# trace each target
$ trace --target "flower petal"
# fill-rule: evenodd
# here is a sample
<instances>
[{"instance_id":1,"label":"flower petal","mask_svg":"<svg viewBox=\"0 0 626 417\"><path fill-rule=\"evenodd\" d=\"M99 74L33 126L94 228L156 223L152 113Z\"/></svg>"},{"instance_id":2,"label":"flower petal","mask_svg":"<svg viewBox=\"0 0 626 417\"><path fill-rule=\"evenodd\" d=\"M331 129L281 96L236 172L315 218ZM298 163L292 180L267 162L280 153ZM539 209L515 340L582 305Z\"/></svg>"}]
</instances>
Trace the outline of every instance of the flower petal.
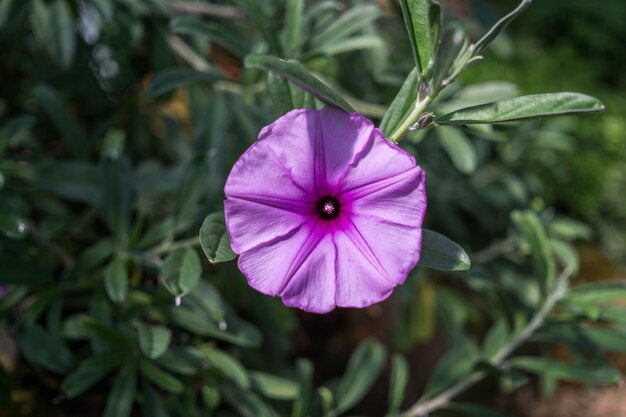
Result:
<instances>
[{"instance_id":1,"label":"flower petal","mask_svg":"<svg viewBox=\"0 0 626 417\"><path fill-rule=\"evenodd\" d=\"M324 157L324 166L325 178L330 188L331 193L338 190L343 177L350 165L363 149L368 147L375 128L372 122L358 113L348 113L332 107L326 107L316 113L322 133L322 139L321 152L316 152L316 158Z\"/></svg>"},{"instance_id":2,"label":"flower petal","mask_svg":"<svg viewBox=\"0 0 626 417\"><path fill-rule=\"evenodd\" d=\"M355 154L353 159L341 180L341 191L344 193L372 183L400 175L404 172L412 169L416 166L415 159L404 150L385 139L382 133L379 129L374 129L370 139L365 146L359 153Z\"/></svg>"},{"instance_id":3,"label":"flower petal","mask_svg":"<svg viewBox=\"0 0 626 417\"><path fill-rule=\"evenodd\" d=\"M226 224L229 235L231 247L235 253L241 253L252 249L262 244L273 240L290 232L299 227L308 220L307 216L253 201L230 197L224 203Z\"/></svg>"},{"instance_id":4,"label":"flower petal","mask_svg":"<svg viewBox=\"0 0 626 417\"><path fill-rule=\"evenodd\" d=\"M320 221L307 223L285 235L260 245L252 250L243 252L239 259L239 267L252 287L265 294L274 296L281 295L286 305L298 307L304 310L318 313L330 311L334 308L334 296L335 274L334 267L335 249L327 232L328 224Z\"/></svg>"},{"instance_id":5,"label":"flower petal","mask_svg":"<svg viewBox=\"0 0 626 417\"><path fill-rule=\"evenodd\" d=\"M381 274L378 268L374 268L368 258L354 243L347 234L339 232L333 236L337 251L336 269L337 273L336 305L340 307L363 308L379 302L387 298L393 290L396 285L386 277L387 273Z\"/></svg>"},{"instance_id":6,"label":"flower petal","mask_svg":"<svg viewBox=\"0 0 626 417\"><path fill-rule=\"evenodd\" d=\"M400 181L395 182L384 188L380 188L355 200L347 207L349 220L376 257L387 273L386 277L394 286L402 283L417 263L420 257L422 234L422 224L426 209L425 176L423 172L419 167L415 167L409 174L403 174ZM363 257L367 258L368 253L362 250ZM345 233L349 238L351 233ZM342 280L340 286L344 285Z\"/></svg>"}]
</instances>

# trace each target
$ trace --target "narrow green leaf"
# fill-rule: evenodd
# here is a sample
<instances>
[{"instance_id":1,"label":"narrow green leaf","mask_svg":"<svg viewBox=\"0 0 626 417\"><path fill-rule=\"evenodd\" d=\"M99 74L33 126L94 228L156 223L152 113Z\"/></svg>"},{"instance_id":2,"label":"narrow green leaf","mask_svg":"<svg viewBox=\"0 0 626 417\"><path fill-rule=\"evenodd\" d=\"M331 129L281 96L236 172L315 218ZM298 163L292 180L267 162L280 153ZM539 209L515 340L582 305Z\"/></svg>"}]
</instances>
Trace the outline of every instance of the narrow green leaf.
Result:
<instances>
[{"instance_id":1,"label":"narrow green leaf","mask_svg":"<svg viewBox=\"0 0 626 417\"><path fill-rule=\"evenodd\" d=\"M626 281L622 280L611 280L609 281L600 281L582 284L571 287L566 294L564 300L571 303L592 304L604 304L617 301L626 300Z\"/></svg>"},{"instance_id":2,"label":"narrow green leaf","mask_svg":"<svg viewBox=\"0 0 626 417\"><path fill-rule=\"evenodd\" d=\"M480 357L478 349L474 343L469 339L456 341L454 346L440 359L430 377L425 391L425 395L430 396L438 393L452 384L460 380L472 371L476 362Z\"/></svg>"},{"instance_id":3,"label":"narrow green leaf","mask_svg":"<svg viewBox=\"0 0 626 417\"><path fill-rule=\"evenodd\" d=\"M374 48L380 48L385 45L383 41L379 36L373 35L363 35L361 36L356 36L345 39L341 39L334 42L323 45L310 50L305 56L309 58L319 55L326 55L331 56L353 51Z\"/></svg>"},{"instance_id":4,"label":"narrow green leaf","mask_svg":"<svg viewBox=\"0 0 626 417\"><path fill-rule=\"evenodd\" d=\"M213 374L206 372L203 376L203 380L204 384L202 388L202 398L204 403L210 410L214 410L218 407L220 403L221 397L220 391L217 379Z\"/></svg>"},{"instance_id":5,"label":"narrow green leaf","mask_svg":"<svg viewBox=\"0 0 626 417\"><path fill-rule=\"evenodd\" d=\"M204 36L228 50L241 59L246 56L249 50L248 46L242 43L239 37L235 36L226 28L220 25L203 21L194 16L181 16L174 19L170 22L170 28L174 33L188 35L199 35Z\"/></svg>"},{"instance_id":6,"label":"narrow green leaf","mask_svg":"<svg viewBox=\"0 0 626 417\"><path fill-rule=\"evenodd\" d=\"M60 387L68 398L75 398L91 388L100 381L114 368L120 365L122 360L121 356L117 353L103 353L84 360L80 365L78 369L66 376Z\"/></svg>"},{"instance_id":7,"label":"narrow green leaf","mask_svg":"<svg viewBox=\"0 0 626 417\"><path fill-rule=\"evenodd\" d=\"M37 324L23 323L20 328L17 338L17 342L20 349L20 353L32 364L43 368L58 374L66 374L71 368L74 362L74 358L71 352L60 337L57 337Z\"/></svg>"},{"instance_id":8,"label":"narrow green leaf","mask_svg":"<svg viewBox=\"0 0 626 417\"><path fill-rule=\"evenodd\" d=\"M418 265L429 268L444 270L468 270L471 266L471 262L468 256L462 248L456 243L441 234L427 229L423 229L421 254Z\"/></svg>"},{"instance_id":9,"label":"narrow green leaf","mask_svg":"<svg viewBox=\"0 0 626 417\"><path fill-rule=\"evenodd\" d=\"M294 381L289 379L266 373L257 371L250 371L251 387L267 398L279 400L293 400L297 398L298 394L298 384Z\"/></svg>"},{"instance_id":10,"label":"narrow green leaf","mask_svg":"<svg viewBox=\"0 0 626 417\"><path fill-rule=\"evenodd\" d=\"M461 109L439 117L434 121L440 125L456 125L490 123L498 123L552 117L564 115L602 111L604 107L600 101L593 97L577 93L565 92L561 93L542 94L523 96L507 100Z\"/></svg>"},{"instance_id":11,"label":"narrow green leaf","mask_svg":"<svg viewBox=\"0 0 626 417\"><path fill-rule=\"evenodd\" d=\"M380 128L385 136L388 137L402 124L408 115L413 109L417 100L419 72L415 67L409 74L385 114L380 124Z\"/></svg>"},{"instance_id":12,"label":"narrow green leaf","mask_svg":"<svg viewBox=\"0 0 626 417\"><path fill-rule=\"evenodd\" d=\"M324 29L320 32L314 35L311 41L312 49L320 49L337 42L354 33L358 30L371 23L381 14L377 6L367 5L357 5L349 9Z\"/></svg>"},{"instance_id":13,"label":"narrow green leaf","mask_svg":"<svg viewBox=\"0 0 626 417\"><path fill-rule=\"evenodd\" d=\"M291 417L303 417L307 415L308 409L310 403L313 384L313 365L309 359L298 359L296 363L296 377L298 381L298 394L293 404Z\"/></svg>"},{"instance_id":14,"label":"narrow green leaf","mask_svg":"<svg viewBox=\"0 0 626 417\"><path fill-rule=\"evenodd\" d=\"M407 29L413 52L416 65L422 75L424 75L428 66L431 55L431 50L432 46L429 16L429 5L428 0L400 0L400 3L404 19L405 25Z\"/></svg>"},{"instance_id":15,"label":"narrow green leaf","mask_svg":"<svg viewBox=\"0 0 626 417\"><path fill-rule=\"evenodd\" d=\"M167 392L174 394L179 394L183 392L184 386L181 381L170 374L164 371L155 365L150 361L142 358L139 363L139 368L141 373L146 379Z\"/></svg>"},{"instance_id":16,"label":"narrow green leaf","mask_svg":"<svg viewBox=\"0 0 626 417\"><path fill-rule=\"evenodd\" d=\"M366 340L359 345L350 357L346 371L339 384L336 395L337 401L336 408L337 412L342 413L352 408L364 397L374 384L382 371L386 356L386 352L383 345L373 340Z\"/></svg>"},{"instance_id":17,"label":"narrow green leaf","mask_svg":"<svg viewBox=\"0 0 626 417\"><path fill-rule=\"evenodd\" d=\"M212 70L208 71L198 71L182 68L169 68L161 71L154 76L149 85L148 92L153 98L170 92L181 87L197 82L201 81L210 83L225 78L216 71Z\"/></svg>"},{"instance_id":18,"label":"narrow green leaf","mask_svg":"<svg viewBox=\"0 0 626 417\"><path fill-rule=\"evenodd\" d=\"M461 28L454 26L446 28L441 36L441 41L436 53L433 65L432 73L433 79L432 83L435 90L440 89L452 74L452 70L457 64L457 59L461 56L468 46L469 42L466 34Z\"/></svg>"},{"instance_id":19,"label":"narrow green leaf","mask_svg":"<svg viewBox=\"0 0 626 417\"><path fill-rule=\"evenodd\" d=\"M475 45L474 50L474 54L477 55L490 43L519 15L531 4L532 0L522 0L518 6L512 11L496 23Z\"/></svg>"},{"instance_id":20,"label":"narrow green leaf","mask_svg":"<svg viewBox=\"0 0 626 417\"><path fill-rule=\"evenodd\" d=\"M482 350L484 358L489 360L503 348L509 339L509 327L506 318L501 318L494 323L487 333L483 341Z\"/></svg>"},{"instance_id":21,"label":"narrow green leaf","mask_svg":"<svg viewBox=\"0 0 626 417\"><path fill-rule=\"evenodd\" d=\"M208 316L202 313L189 310L183 306L179 307L174 307L168 310L168 316L172 323L198 335L212 337L242 347L258 347L262 340L262 335L259 330L250 324L242 321L238 322L231 320L227 323L225 330L220 329L215 321L211 320Z\"/></svg>"},{"instance_id":22,"label":"narrow green leaf","mask_svg":"<svg viewBox=\"0 0 626 417\"><path fill-rule=\"evenodd\" d=\"M108 396L105 407L103 417L130 417L136 388L136 372L134 364L128 364L122 368L115 380L112 388Z\"/></svg>"},{"instance_id":23,"label":"narrow green leaf","mask_svg":"<svg viewBox=\"0 0 626 417\"><path fill-rule=\"evenodd\" d=\"M469 174L475 171L478 162L475 148L470 140L461 129L451 126L442 126L436 130L440 143L452 161L455 167L463 174Z\"/></svg>"},{"instance_id":24,"label":"narrow green leaf","mask_svg":"<svg viewBox=\"0 0 626 417\"><path fill-rule=\"evenodd\" d=\"M199 233L200 242L203 250L210 262L215 263L230 261L238 257L232 250L230 246L229 239L225 224L223 212L216 212L208 215L203 222L202 226Z\"/></svg>"},{"instance_id":25,"label":"narrow green leaf","mask_svg":"<svg viewBox=\"0 0 626 417\"><path fill-rule=\"evenodd\" d=\"M330 87L325 84L317 78L310 74L302 64L295 60L285 61L275 57L264 55L248 55L245 60L245 66L249 68L258 68L273 72L283 78L288 80L307 92L329 105L343 109L349 112L355 111L345 100Z\"/></svg>"},{"instance_id":26,"label":"narrow green leaf","mask_svg":"<svg viewBox=\"0 0 626 417\"><path fill-rule=\"evenodd\" d=\"M287 55L293 57L297 56L303 40L304 27L302 23L304 6L304 0L288 0L285 21L286 26L285 31L285 48Z\"/></svg>"},{"instance_id":27,"label":"narrow green leaf","mask_svg":"<svg viewBox=\"0 0 626 417\"><path fill-rule=\"evenodd\" d=\"M169 253L163 263L161 270L161 278L164 285L169 292L174 296L181 297L185 295L195 288L199 281L201 273L201 265L199 257L196 251L191 248L178 248Z\"/></svg>"},{"instance_id":28,"label":"narrow green leaf","mask_svg":"<svg viewBox=\"0 0 626 417\"><path fill-rule=\"evenodd\" d=\"M178 228L190 214L204 194L208 191L207 180L211 175L211 164L209 158L203 153L193 158L187 165L177 190L175 207L174 212L174 220L172 232L176 232Z\"/></svg>"},{"instance_id":29,"label":"narrow green leaf","mask_svg":"<svg viewBox=\"0 0 626 417\"><path fill-rule=\"evenodd\" d=\"M247 20L257 28L269 46L271 53L279 56L283 56L283 50L278 38L278 34L275 25L275 19L263 8L266 4L257 0L237 0L236 2L242 5L250 19Z\"/></svg>"},{"instance_id":30,"label":"narrow green leaf","mask_svg":"<svg viewBox=\"0 0 626 417\"><path fill-rule=\"evenodd\" d=\"M125 300L128 292L128 274L124 260L116 257L108 266L105 272L105 288L110 299L115 303L119 303Z\"/></svg>"},{"instance_id":31,"label":"narrow green leaf","mask_svg":"<svg viewBox=\"0 0 626 417\"><path fill-rule=\"evenodd\" d=\"M247 390L250 386L250 378L246 370L237 359L223 351L212 348L203 348L200 352L203 357L212 367L216 369L233 382L238 388Z\"/></svg>"},{"instance_id":32,"label":"narrow green leaf","mask_svg":"<svg viewBox=\"0 0 626 417\"><path fill-rule=\"evenodd\" d=\"M156 361L159 365L168 370L183 375L193 375L199 372L202 368L202 362L199 354L196 349L186 346L188 347L171 347L163 354L156 358Z\"/></svg>"},{"instance_id":33,"label":"narrow green leaf","mask_svg":"<svg viewBox=\"0 0 626 417\"><path fill-rule=\"evenodd\" d=\"M140 349L145 355L152 359L155 359L163 355L168 348L171 338L172 333L170 329L166 327L157 325L148 325L140 322L136 322L135 327L137 331Z\"/></svg>"},{"instance_id":34,"label":"narrow green leaf","mask_svg":"<svg viewBox=\"0 0 626 417\"><path fill-rule=\"evenodd\" d=\"M555 278L555 265L552 256L552 251L546 233L546 231L537 214L530 210L522 211L517 210L511 213L511 220L529 245L532 251L532 257L534 266L539 280L543 282L545 290L551 288Z\"/></svg>"},{"instance_id":35,"label":"narrow green leaf","mask_svg":"<svg viewBox=\"0 0 626 417\"><path fill-rule=\"evenodd\" d=\"M154 389L151 388L149 384L143 384L142 392L143 394L143 401L142 405L143 417L168 417L170 416L165 405L162 400L160 395L157 394Z\"/></svg>"},{"instance_id":36,"label":"narrow green leaf","mask_svg":"<svg viewBox=\"0 0 626 417\"><path fill-rule=\"evenodd\" d=\"M114 237L114 244L117 251L125 250L128 243L130 228L131 206L133 193L132 172L129 159L123 155L112 154L106 157L102 168L103 194L102 196L101 207L102 214L108 226Z\"/></svg>"},{"instance_id":37,"label":"narrow green leaf","mask_svg":"<svg viewBox=\"0 0 626 417\"><path fill-rule=\"evenodd\" d=\"M394 354L392 358L392 365L389 390L387 413L388 416L396 415L402 405L405 395L406 388L409 378L409 368L406 359L400 354Z\"/></svg>"},{"instance_id":38,"label":"narrow green leaf","mask_svg":"<svg viewBox=\"0 0 626 417\"><path fill-rule=\"evenodd\" d=\"M540 375L547 375L558 380L567 380L578 381L590 384L618 384L622 379L621 373L616 369L611 366L602 364L583 364L556 362L549 359L536 357L515 357L510 360L510 365L514 368Z\"/></svg>"},{"instance_id":39,"label":"narrow green leaf","mask_svg":"<svg viewBox=\"0 0 626 417\"><path fill-rule=\"evenodd\" d=\"M39 103L43 111L51 120L69 151L78 159L87 159L89 152L89 148L87 138L81 127L73 116L69 113L65 104L55 89L45 84L38 84L33 89L32 94Z\"/></svg>"},{"instance_id":40,"label":"narrow green leaf","mask_svg":"<svg viewBox=\"0 0 626 417\"><path fill-rule=\"evenodd\" d=\"M289 82L282 78L272 72L268 73L268 90L270 98L270 103L273 109L274 115L277 117L281 116L293 109L292 100L290 89Z\"/></svg>"}]
</instances>

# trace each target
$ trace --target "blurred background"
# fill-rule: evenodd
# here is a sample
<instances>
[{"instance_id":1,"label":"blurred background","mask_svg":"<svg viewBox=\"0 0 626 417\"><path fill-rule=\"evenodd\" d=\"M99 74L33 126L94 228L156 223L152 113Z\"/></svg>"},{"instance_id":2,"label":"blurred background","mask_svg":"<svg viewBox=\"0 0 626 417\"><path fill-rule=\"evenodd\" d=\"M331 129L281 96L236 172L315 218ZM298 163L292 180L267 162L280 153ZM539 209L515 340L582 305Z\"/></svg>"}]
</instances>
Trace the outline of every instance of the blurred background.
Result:
<instances>
[{"instance_id":1,"label":"blurred background","mask_svg":"<svg viewBox=\"0 0 626 417\"><path fill-rule=\"evenodd\" d=\"M0 0L0 416L57 416L106 415L123 417L126 404L136 402L133 415L254 415L260 400L224 383L234 371L203 372L188 354L194 348L246 368L291 378L296 358L308 358L313 365L316 386L341 376L356 345L373 336L390 351L403 352L411 368L405 407L422 395L439 357L466 339L480 337L513 305L531 306L537 289L530 283L529 244L510 218L513 210L528 209L539 213L558 257L580 269L574 281L626 280L626 53L626 1L537 0L435 104L436 113L523 94L575 91L595 96L606 105L604 113L502 126L410 132L402 144L428 173L429 210L426 225L464 246L475 266L468 272L452 274L418 268L388 301L364 310L341 310L321 317L292 310L249 289L235 262L211 265L197 247L197 235L206 214L222 210L223 183L234 161L256 138L260 128L284 112L267 93L267 74L243 67L243 58L250 52L270 52L297 60L344 94L357 110L378 122L410 70L413 57L396 1L306 1L302 20L293 25L285 20L285 1L210 2L173 0ZM533 377L512 393L492 378L472 390L467 397L519 417L626 416L626 397L622 388L587 388L579 383L554 383ZM465 27L474 40L516 5L516 1L440 0L446 17ZM202 283L177 307L159 279L162 263L179 248L201 257ZM352 411L353 415L382 416L386 409L388 368L369 394ZM529 351L562 359L590 354L561 341ZM327 28L350 12L360 18L341 35L337 40ZM293 107L315 107L314 99L292 87ZM84 367L85 359L116 352L100 370ZM145 362L138 377L125 375L128 360ZM155 352L151 339L167 334L166 352ZM614 366L626 372L626 356L617 353L609 358ZM287 31L300 32L299 43L284 45ZM285 406L271 395L268 403L281 412ZM626 350L626 335L612 349Z\"/></svg>"}]
</instances>

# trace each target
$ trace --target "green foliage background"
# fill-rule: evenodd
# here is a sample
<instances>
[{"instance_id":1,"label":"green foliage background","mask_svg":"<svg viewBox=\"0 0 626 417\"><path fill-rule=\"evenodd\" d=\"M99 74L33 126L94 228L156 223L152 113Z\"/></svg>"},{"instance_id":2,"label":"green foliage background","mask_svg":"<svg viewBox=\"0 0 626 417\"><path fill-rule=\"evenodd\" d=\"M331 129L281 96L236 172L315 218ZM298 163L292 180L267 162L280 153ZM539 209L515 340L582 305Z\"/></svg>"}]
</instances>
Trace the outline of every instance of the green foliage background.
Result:
<instances>
[{"instance_id":1,"label":"green foliage background","mask_svg":"<svg viewBox=\"0 0 626 417\"><path fill-rule=\"evenodd\" d=\"M394 2L242 0L212 4L201 2L143 0L3 0L0 4L0 355L0 415L102 414L106 416L260 416L415 415L415 409L460 416L503 415L489 406L490 395L478 384L467 403L449 394L483 380L506 394L526 384L538 384L545 396L553 393L560 379L594 385L618 383L622 375L607 359L606 352L623 351L626 344L626 309L618 303L626 294L624 282L601 282L568 287L568 277L580 267L574 241L594 239L618 262L625 263L626 210L620 197L626 191L623 76L619 70L626 9L620 0L606 1L601 8L582 1L535 2L499 39L427 108L436 117L468 106L544 92L577 91L599 97L608 109L602 114L500 125L443 126L409 131L401 143L428 173L429 208L426 226L455 240L466 250L435 233L428 236L456 258L424 260L388 302L364 311L335 312L326 318L299 313L250 289L233 261L222 219L223 183L234 161L256 138L260 128L293 107L322 107L322 102L267 69L259 54L298 60L287 75L328 85L326 94L380 122L415 63L399 5ZM516 3L497 6L477 0L460 9L442 5L452 31L464 26L475 41ZM425 268L464 269L467 251L473 267L465 272L443 272ZM409 13L427 5L424 1L406 2ZM567 347L567 362L556 356L555 346ZM417 351L439 360L422 361ZM413 42L424 51L424 38Z\"/></svg>"}]
</instances>

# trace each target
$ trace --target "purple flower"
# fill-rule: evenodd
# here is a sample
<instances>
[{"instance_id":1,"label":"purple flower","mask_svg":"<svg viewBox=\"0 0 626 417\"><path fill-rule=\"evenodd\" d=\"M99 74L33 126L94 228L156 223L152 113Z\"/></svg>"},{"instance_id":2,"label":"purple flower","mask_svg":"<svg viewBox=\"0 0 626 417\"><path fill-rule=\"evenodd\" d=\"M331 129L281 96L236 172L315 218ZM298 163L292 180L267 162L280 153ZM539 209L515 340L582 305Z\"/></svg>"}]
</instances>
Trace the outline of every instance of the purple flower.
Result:
<instances>
[{"instance_id":1,"label":"purple flower","mask_svg":"<svg viewBox=\"0 0 626 417\"><path fill-rule=\"evenodd\" d=\"M322 110L299 109L289 112L262 130L256 143L251 146L234 165L225 186L225 217L232 248L239 255L239 267L252 287L267 295L280 296L285 304L311 312L326 313L337 307L365 307L386 299L395 286L402 283L419 260L421 245L421 228L426 208L424 172L410 155L384 138L380 130L360 114L351 114L328 107Z\"/></svg>"}]
</instances>

